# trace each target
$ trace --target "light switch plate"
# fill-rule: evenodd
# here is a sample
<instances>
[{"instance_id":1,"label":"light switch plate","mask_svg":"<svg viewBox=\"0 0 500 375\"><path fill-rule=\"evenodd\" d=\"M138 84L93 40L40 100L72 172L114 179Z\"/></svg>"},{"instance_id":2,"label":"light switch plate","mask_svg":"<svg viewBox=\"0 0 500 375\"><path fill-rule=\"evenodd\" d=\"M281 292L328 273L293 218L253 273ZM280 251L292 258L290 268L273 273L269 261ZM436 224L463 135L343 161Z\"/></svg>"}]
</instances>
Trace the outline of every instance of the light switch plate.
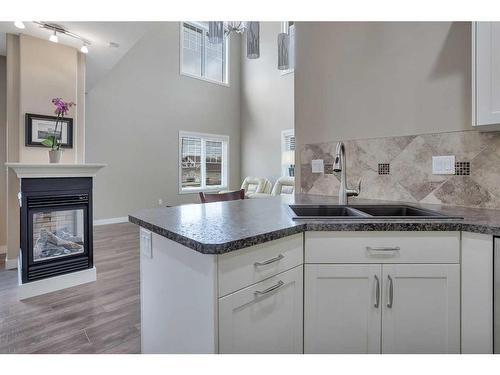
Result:
<instances>
[{"instance_id":1,"label":"light switch plate","mask_svg":"<svg viewBox=\"0 0 500 375\"><path fill-rule=\"evenodd\" d=\"M322 159L314 159L316 160L312 160L311 163L312 173L324 173L324 160Z\"/></svg>"},{"instance_id":2,"label":"light switch plate","mask_svg":"<svg viewBox=\"0 0 500 375\"><path fill-rule=\"evenodd\" d=\"M449 156L432 156L432 173L436 175L451 175L455 174L455 158L454 154Z\"/></svg>"},{"instance_id":3,"label":"light switch plate","mask_svg":"<svg viewBox=\"0 0 500 375\"><path fill-rule=\"evenodd\" d=\"M149 231L141 227L140 232L140 248L141 254L149 258L153 258L152 247L152 233Z\"/></svg>"}]
</instances>

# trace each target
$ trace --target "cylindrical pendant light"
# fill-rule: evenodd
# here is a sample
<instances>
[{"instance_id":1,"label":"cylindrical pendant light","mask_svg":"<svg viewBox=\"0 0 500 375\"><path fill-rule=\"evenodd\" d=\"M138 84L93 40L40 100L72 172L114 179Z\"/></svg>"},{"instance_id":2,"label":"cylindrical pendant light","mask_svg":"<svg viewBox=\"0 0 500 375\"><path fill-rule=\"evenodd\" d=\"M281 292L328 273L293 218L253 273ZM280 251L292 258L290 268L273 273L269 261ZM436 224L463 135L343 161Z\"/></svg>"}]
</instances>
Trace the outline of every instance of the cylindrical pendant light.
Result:
<instances>
[{"instance_id":1,"label":"cylindrical pendant light","mask_svg":"<svg viewBox=\"0 0 500 375\"><path fill-rule=\"evenodd\" d=\"M290 65L289 60L289 47L290 41L289 34L287 33L282 33L278 34L278 69L281 70L285 70L289 69Z\"/></svg>"},{"instance_id":2,"label":"cylindrical pendant light","mask_svg":"<svg viewBox=\"0 0 500 375\"><path fill-rule=\"evenodd\" d=\"M247 51L247 58L252 59L256 59L260 57L260 42L259 38L260 30L260 26L259 22L255 22L247 22L246 29Z\"/></svg>"},{"instance_id":3,"label":"cylindrical pendant light","mask_svg":"<svg viewBox=\"0 0 500 375\"><path fill-rule=\"evenodd\" d=\"M209 24L208 39L210 43L215 44L219 44L223 42L224 34L224 22L220 21L210 21Z\"/></svg>"}]
</instances>

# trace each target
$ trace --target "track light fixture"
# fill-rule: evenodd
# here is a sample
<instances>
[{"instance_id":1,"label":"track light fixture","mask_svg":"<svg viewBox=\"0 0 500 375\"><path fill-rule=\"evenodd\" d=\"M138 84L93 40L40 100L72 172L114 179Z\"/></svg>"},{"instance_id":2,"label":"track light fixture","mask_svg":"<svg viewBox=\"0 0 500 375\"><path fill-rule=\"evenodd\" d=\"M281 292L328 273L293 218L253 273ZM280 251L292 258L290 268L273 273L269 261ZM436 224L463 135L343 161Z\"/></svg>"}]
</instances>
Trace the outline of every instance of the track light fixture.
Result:
<instances>
[{"instance_id":1,"label":"track light fixture","mask_svg":"<svg viewBox=\"0 0 500 375\"><path fill-rule=\"evenodd\" d=\"M55 43L59 42L58 34L62 34L81 41L82 45L80 49L81 52L87 54L89 51L88 47L91 45L91 42L77 34L73 33L62 26L54 23L49 23L41 21L33 21L33 22L43 28L54 32L50 35L49 40Z\"/></svg>"},{"instance_id":2,"label":"track light fixture","mask_svg":"<svg viewBox=\"0 0 500 375\"><path fill-rule=\"evenodd\" d=\"M56 30L53 31L53 34L50 35L49 40L54 43L58 43L58 38Z\"/></svg>"},{"instance_id":3,"label":"track light fixture","mask_svg":"<svg viewBox=\"0 0 500 375\"><path fill-rule=\"evenodd\" d=\"M80 51L85 54L87 54L89 51L86 43L84 43L81 48Z\"/></svg>"}]
</instances>

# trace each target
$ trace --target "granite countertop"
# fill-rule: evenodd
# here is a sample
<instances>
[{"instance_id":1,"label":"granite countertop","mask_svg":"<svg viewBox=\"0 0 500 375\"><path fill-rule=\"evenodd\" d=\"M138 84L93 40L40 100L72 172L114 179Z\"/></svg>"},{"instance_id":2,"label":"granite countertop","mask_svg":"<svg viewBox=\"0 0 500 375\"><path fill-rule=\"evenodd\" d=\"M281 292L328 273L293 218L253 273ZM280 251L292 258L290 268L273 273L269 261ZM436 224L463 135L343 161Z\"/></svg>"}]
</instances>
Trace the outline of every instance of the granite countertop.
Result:
<instances>
[{"instance_id":1,"label":"granite countertop","mask_svg":"<svg viewBox=\"0 0 500 375\"><path fill-rule=\"evenodd\" d=\"M297 195L202 204L191 204L165 208L144 209L129 216L129 221L204 254L221 254L306 231L466 231L500 236L500 210L409 203L351 199L350 204L408 204L412 206L431 209L452 216L464 217L464 220L450 219L408 219L386 220L365 218L361 219L303 220L293 220L288 211L288 204L337 204L339 200L335 197L295 194Z\"/></svg>"}]
</instances>

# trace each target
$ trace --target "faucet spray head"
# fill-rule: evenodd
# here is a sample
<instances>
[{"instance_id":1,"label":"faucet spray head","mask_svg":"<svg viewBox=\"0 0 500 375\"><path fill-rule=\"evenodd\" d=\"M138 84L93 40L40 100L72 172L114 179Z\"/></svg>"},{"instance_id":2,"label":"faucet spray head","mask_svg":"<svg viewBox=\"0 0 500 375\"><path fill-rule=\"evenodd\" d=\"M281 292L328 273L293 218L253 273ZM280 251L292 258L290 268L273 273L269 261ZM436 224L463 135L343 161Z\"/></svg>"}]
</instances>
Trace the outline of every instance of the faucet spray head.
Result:
<instances>
[{"instance_id":1,"label":"faucet spray head","mask_svg":"<svg viewBox=\"0 0 500 375\"><path fill-rule=\"evenodd\" d=\"M334 163L333 167L333 171L336 172L341 172L342 170L342 150L344 146L342 142L338 142L336 148L336 154Z\"/></svg>"}]
</instances>

